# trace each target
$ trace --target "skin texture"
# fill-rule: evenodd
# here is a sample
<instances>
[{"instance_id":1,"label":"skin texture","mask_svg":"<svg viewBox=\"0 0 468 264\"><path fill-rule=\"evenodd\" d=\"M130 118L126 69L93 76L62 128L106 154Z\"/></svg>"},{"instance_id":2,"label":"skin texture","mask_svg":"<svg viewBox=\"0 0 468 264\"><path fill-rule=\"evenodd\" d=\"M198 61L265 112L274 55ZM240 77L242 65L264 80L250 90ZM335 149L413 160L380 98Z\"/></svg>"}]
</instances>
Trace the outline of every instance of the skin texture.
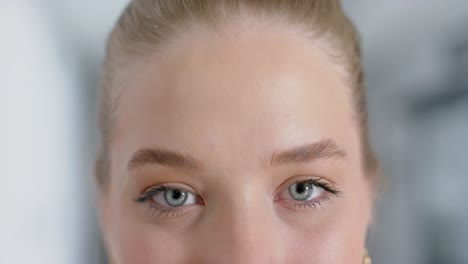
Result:
<instances>
[{"instance_id":1,"label":"skin texture","mask_svg":"<svg viewBox=\"0 0 468 264\"><path fill-rule=\"evenodd\" d=\"M117 82L122 85L110 147L111 179L109 187L100 197L101 224L109 255L115 264L178 263L307 263L327 264L360 263L366 230L370 220L371 194L362 164L362 154L358 125L352 105L351 91L339 69L320 48L293 28L232 25L217 32L202 28L194 28L180 34L168 43L159 51L139 59L120 72ZM158 213L147 200L144 204L133 201L148 188L159 184L168 184L190 191L199 196L202 202L179 207L182 213ZM318 158L307 162L288 163L274 166L269 165L272 154L297 146L330 139L347 154L343 157ZM149 163L128 168L127 164L137 150L159 148L190 154L200 161L202 167L188 169ZM294 206L298 202L288 197L288 186L298 180L311 177L319 178L341 192L338 196L325 191L315 206Z\"/></svg>"}]
</instances>

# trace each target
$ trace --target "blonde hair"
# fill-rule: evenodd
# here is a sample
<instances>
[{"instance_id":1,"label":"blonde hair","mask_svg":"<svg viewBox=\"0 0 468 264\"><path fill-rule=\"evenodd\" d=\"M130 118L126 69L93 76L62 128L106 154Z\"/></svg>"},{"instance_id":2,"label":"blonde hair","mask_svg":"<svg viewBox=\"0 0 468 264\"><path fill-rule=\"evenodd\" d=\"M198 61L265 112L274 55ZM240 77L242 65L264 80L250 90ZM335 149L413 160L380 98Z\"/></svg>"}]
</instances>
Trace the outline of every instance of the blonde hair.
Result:
<instances>
[{"instance_id":1,"label":"blonde hair","mask_svg":"<svg viewBox=\"0 0 468 264\"><path fill-rule=\"evenodd\" d=\"M219 28L235 16L247 15L260 19L270 18L282 22L300 26L311 35L312 40L326 42L328 56L343 68L347 74L347 78L352 89L355 104L361 129L365 166L369 170L373 170L377 167L375 158L368 142L367 129L367 116L358 36L351 22L343 12L338 0L133 0L128 5L118 20L108 39L106 55L103 64L101 75L99 109L99 123L102 140L102 145L96 164L96 173L98 185L105 185L109 179L109 162L108 147L111 135L112 114L117 104L118 94L114 90L116 89L115 76L122 64L130 60L157 50L171 38L189 26L195 24Z\"/></svg>"}]
</instances>

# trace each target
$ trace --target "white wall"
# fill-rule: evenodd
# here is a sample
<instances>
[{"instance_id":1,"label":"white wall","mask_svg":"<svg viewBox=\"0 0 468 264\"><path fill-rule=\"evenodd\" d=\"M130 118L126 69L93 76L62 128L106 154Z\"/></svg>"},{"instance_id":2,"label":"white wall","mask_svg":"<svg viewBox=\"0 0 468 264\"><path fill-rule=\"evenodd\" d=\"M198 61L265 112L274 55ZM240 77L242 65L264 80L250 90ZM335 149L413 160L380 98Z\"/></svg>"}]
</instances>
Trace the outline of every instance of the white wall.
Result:
<instances>
[{"instance_id":1,"label":"white wall","mask_svg":"<svg viewBox=\"0 0 468 264\"><path fill-rule=\"evenodd\" d=\"M0 157L2 170L0 182L0 263L25 263L70 264L99 263L102 258L95 218L90 164L94 157L96 140L91 137L94 123L92 118L94 102L93 94L95 77L85 70L97 71L98 56L103 50L105 33L122 8L116 1L86 1L67 1L3 0L0 4L0 84L1 89L0 106L0 147ZM86 50L93 45L94 50ZM83 63L88 57L89 63ZM86 19L85 15L94 17Z\"/></svg>"}]
</instances>

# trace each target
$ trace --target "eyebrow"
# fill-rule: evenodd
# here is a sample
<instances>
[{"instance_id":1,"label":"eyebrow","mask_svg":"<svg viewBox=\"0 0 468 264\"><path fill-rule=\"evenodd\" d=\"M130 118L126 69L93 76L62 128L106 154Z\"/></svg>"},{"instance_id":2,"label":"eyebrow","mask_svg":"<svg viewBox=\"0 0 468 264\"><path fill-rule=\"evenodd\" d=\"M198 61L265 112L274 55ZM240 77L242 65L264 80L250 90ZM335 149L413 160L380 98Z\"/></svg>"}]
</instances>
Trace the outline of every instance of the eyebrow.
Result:
<instances>
[{"instance_id":1,"label":"eyebrow","mask_svg":"<svg viewBox=\"0 0 468 264\"><path fill-rule=\"evenodd\" d=\"M299 163L310 162L318 159L329 158L343 158L347 156L346 152L337 145L333 139L325 139L317 142L306 144L291 148L280 152L274 151L270 160L270 166L277 166L288 163ZM185 169L198 170L202 168L202 162L190 154L170 150L162 148L148 148L139 150L132 155L127 165L127 169L130 170L143 166L151 164L158 164L162 166Z\"/></svg>"},{"instance_id":2,"label":"eyebrow","mask_svg":"<svg viewBox=\"0 0 468 264\"><path fill-rule=\"evenodd\" d=\"M287 163L299 163L310 162L319 159L325 159L334 158L341 159L346 157L347 153L341 148L337 145L333 139L325 139L320 141L312 143L306 144L287 150L278 153L274 151L270 161L270 166L278 166Z\"/></svg>"},{"instance_id":3,"label":"eyebrow","mask_svg":"<svg viewBox=\"0 0 468 264\"><path fill-rule=\"evenodd\" d=\"M158 164L163 166L180 168L185 169L199 169L202 167L201 162L194 157L189 154L186 154L161 148L154 148L152 149L142 149L134 153L128 163L127 168L129 170L146 165L151 164Z\"/></svg>"}]
</instances>

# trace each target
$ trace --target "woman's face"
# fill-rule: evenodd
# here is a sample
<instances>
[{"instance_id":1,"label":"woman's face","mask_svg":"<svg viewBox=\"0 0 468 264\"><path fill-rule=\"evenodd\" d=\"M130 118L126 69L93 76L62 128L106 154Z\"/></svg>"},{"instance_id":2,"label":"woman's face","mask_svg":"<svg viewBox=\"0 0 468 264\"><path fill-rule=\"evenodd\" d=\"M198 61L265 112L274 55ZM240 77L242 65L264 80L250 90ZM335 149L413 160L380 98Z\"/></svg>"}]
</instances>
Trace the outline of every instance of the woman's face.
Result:
<instances>
[{"instance_id":1,"label":"woman's face","mask_svg":"<svg viewBox=\"0 0 468 264\"><path fill-rule=\"evenodd\" d=\"M222 34L199 29L187 32L168 42L162 50L143 58L122 70L116 82L122 87L118 101L110 151L111 181L108 190L102 193L100 202L101 222L109 253L116 263L130 264L163 263L331 263L360 263L371 206L370 191L363 171L359 129L353 106L351 91L339 70L326 54L312 42L291 29L262 29L226 29Z\"/></svg>"}]
</instances>

